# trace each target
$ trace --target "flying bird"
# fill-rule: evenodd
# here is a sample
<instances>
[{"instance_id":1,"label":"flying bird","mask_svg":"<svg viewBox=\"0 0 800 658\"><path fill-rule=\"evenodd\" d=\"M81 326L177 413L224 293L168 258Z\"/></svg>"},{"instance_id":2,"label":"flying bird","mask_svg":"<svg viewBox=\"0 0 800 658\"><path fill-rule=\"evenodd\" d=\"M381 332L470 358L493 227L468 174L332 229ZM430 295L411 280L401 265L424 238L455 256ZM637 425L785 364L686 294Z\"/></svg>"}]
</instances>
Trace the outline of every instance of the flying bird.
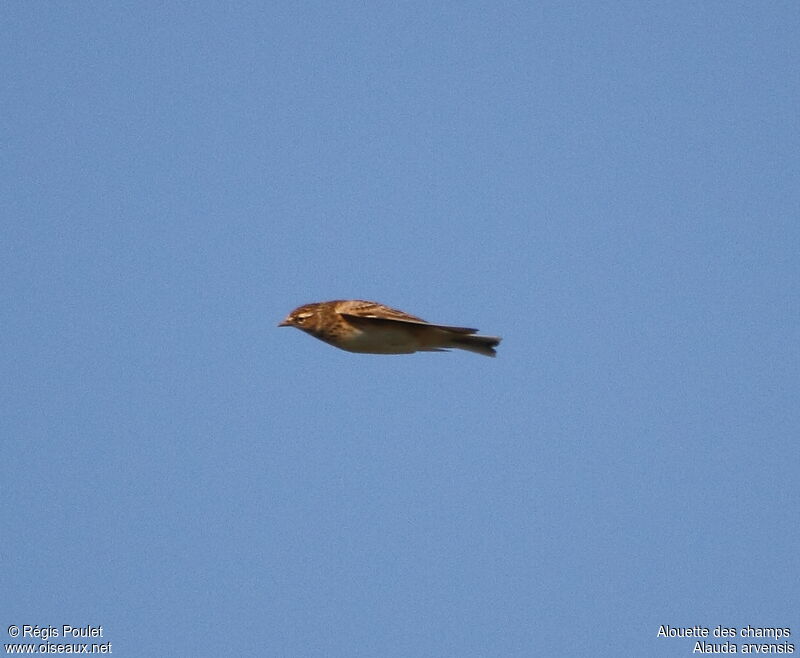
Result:
<instances>
[{"instance_id":1,"label":"flying bird","mask_svg":"<svg viewBox=\"0 0 800 658\"><path fill-rule=\"evenodd\" d=\"M498 337L476 335L477 329L427 323L420 318L375 302L360 300L336 300L303 305L293 310L278 326L291 326L340 349L352 352L379 354L407 354L419 351L446 351L451 348L461 349L492 357L496 355L495 348L502 340Z\"/></svg>"}]
</instances>

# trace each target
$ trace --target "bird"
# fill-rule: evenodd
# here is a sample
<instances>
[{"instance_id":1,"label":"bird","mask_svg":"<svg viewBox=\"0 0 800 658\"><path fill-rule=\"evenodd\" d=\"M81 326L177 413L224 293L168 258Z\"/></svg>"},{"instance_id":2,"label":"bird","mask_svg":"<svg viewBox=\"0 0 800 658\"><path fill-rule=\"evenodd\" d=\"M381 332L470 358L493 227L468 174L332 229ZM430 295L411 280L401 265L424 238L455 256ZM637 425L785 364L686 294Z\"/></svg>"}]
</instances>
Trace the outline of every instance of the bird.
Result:
<instances>
[{"instance_id":1,"label":"bird","mask_svg":"<svg viewBox=\"0 0 800 658\"><path fill-rule=\"evenodd\" d=\"M295 327L314 337L342 350L358 353L383 354L408 354L420 351L449 351L452 347L492 357L496 356L495 348L502 338L492 336L476 335L477 329L429 323L420 318L376 302L361 300L335 300L302 305L292 310L278 327Z\"/></svg>"}]
</instances>

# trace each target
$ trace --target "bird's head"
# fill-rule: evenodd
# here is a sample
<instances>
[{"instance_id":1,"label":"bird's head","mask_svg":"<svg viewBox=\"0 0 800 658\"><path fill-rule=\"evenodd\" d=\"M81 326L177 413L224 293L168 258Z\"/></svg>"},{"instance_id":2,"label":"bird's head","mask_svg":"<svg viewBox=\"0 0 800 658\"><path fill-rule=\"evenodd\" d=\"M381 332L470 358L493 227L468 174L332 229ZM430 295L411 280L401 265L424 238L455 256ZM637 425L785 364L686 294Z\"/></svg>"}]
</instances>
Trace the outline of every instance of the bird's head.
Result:
<instances>
[{"instance_id":1,"label":"bird's head","mask_svg":"<svg viewBox=\"0 0 800 658\"><path fill-rule=\"evenodd\" d=\"M277 325L280 327L285 327L290 326L305 330L309 329L314 323L317 314L315 304L309 304L297 308L290 312L284 320Z\"/></svg>"}]
</instances>

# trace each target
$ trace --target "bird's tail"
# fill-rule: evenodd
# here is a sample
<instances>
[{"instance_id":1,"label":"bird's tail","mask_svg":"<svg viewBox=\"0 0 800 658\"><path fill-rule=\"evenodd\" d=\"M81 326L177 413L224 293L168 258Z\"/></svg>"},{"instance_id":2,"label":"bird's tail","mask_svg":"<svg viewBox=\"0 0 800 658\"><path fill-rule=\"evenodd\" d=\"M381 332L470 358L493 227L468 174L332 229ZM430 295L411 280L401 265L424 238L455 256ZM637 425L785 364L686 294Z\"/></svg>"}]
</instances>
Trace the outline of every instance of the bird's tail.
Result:
<instances>
[{"instance_id":1,"label":"bird's tail","mask_svg":"<svg viewBox=\"0 0 800 658\"><path fill-rule=\"evenodd\" d=\"M502 340L498 337L475 335L456 335L451 338L449 347L461 349L491 357L495 357L496 353L495 349Z\"/></svg>"}]
</instances>

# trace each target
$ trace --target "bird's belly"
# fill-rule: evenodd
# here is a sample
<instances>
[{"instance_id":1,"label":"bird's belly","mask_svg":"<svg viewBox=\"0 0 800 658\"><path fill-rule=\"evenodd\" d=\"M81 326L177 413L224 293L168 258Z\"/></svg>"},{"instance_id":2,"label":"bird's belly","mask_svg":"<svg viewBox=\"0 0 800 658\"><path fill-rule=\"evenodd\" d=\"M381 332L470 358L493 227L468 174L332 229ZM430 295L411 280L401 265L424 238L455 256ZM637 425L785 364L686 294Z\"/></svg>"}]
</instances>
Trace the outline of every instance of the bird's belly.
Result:
<instances>
[{"instance_id":1,"label":"bird's belly","mask_svg":"<svg viewBox=\"0 0 800 658\"><path fill-rule=\"evenodd\" d=\"M340 346L344 349L352 352L382 354L398 354L413 353L419 348L419 344L412 332L404 328L376 327L366 331L355 332Z\"/></svg>"}]
</instances>

